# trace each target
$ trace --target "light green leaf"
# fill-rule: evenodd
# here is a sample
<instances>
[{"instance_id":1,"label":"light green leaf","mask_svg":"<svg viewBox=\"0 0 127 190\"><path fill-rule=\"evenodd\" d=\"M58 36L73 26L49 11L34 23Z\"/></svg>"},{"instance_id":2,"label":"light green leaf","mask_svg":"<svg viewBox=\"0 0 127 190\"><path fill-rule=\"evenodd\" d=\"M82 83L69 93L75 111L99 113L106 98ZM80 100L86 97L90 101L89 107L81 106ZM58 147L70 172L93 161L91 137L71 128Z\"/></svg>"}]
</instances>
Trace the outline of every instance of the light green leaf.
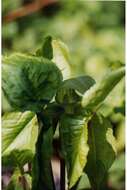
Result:
<instances>
[{"instance_id":1,"label":"light green leaf","mask_svg":"<svg viewBox=\"0 0 127 190\"><path fill-rule=\"evenodd\" d=\"M89 180L86 174L84 173L83 173L79 180L74 189L77 190L81 190L90 189L91 186L90 185Z\"/></svg>"},{"instance_id":2,"label":"light green leaf","mask_svg":"<svg viewBox=\"0 0 127 190\"><path fill-rule=\"evenodd\" d=\"M124 150L125 146L125 119L123 119L118 125L116 129L116 133L117 147L117 151L122 152L120 151Z\"/></svg>"},{"instance_id":3,"label":"light green leaf","mask_svg":"<svg viewBox=\"0 0 127 190\"><path fill-rule=\"evenodd\" d=\"M55 62L58 67L61 71L63 75L64 80L69 78L71 75L70 60L69 56L69 52L68 48L64 43L59 40L52 40L53 54L53 62Z\"/></svg>"},{"instance_id":4,"label":"light green leaf","mask_svg":"<svg viewBox=\"0 0 127 190\"><path fill-rule=\"evenodd\" d=\"M105 176L112 164L115 159L116 153L116 148L115 139L112 133L112 127L109 121L102 116L98 114L99 115L94 115L90 121L89 120L88 129L88 141L89 147L90 149L88 154L86 167L85 170L88 176L93 189L99 190L102 185Z\"/></svg>"},{"instance_id":5,"label":"light green leaf","mask_svg":"<svg viewBox=\"0 0 127 190\"><path fill-rule=\"evenodd\" d=\"M38 111L42 110L43 106L48 103L52 99L55 94L57 89L61 83L62 77L60 70L58 69L54 63L49 60L42 57L28 56L29 55L19 54L17 53L3 59L4 64L2 66L2 85L4 93L10 104L16 109L20 111L24 111L29 110L38 112Z\"/></svg>"},{"instance_id":6,"label":"light green leaf","mask_svg":"<svg viewBox=\"0 0 127 190\"><path fill-rule=\"evenodd\" d=\"M3 113L12 111L12 107L10 105L3 92L3 90L1 96L2 94L2 111Z\"/></svg>"},{"instance_id":7,"label":"light green leaf","mask_svg":"<svg viewBox=\"0 0 127 190\"><path fill-rule=\"evenodd\" d=\"M125 164L125 153L123 152L119 154L116 159L109 171L109 182L113 188L117 190L122 189L126 188L125 187L125 167L126 169Z\"/></svg>"},{"instance_id":8,"label":"light green leaf","mask_svg":"<svg viewBox=\"0 0 127 190\"><path fill-rule=\"evenodd\" d=\"M22 166L26 163L31 161L35 152L35 145L38 135L38 125L36 115L32 112L28 111L23 113L19 112L13 112L4 114L3 118L2 119L2 149L3 163L8 165L8 164L16 166L16 165L21 166Z\"/></svg>"},{"instance_id":9,"label":"light green leaf","mask_svg":"<svg viewBox=\"0 0 127 190\"><path fill-rule=\"evenodd\" d=\"M37 56L41 56L46 58L51 59L53 58L53 54L52 41L52 37L50 36L48 36L43 39L42 47L41 48L37 50L36 54Z\"/></svg>"},{"instance_id":10,"label":"light green leaf","mask_svg":"<svg viewBox=\"0 0 127 190\"><path fill-rule=\"evenodd\" d=\"M61 85L56 94L56 100L58 103L67 105L68 104L73 104L77 103L81 101L82 94L86 91L93 85L95 84L94 78L93 80L91 77L87 76L81 76L79 77L73 78L63 81L62 85Z\"/></svg>"},{"instance_id":11,"label":"light green leaf","mask_svg":"<svg viewBox=\"0 0 127 190\"><path fill-rule=\"evenodd\" d=\"M82 101L82 106L85 108L92 109L92 110L96 109L99 104L100 106L100 102L101 104L107 96L112 90L118 82L122 79L125 74L125 68L121 68L115 71L113 71L105 76L102 80L89 89L84 95Z\"/></svg>"},{"instance_id":12,"label":"light green leaf","mask_svg":"<svg viewBox=\"0 0 127 190\"><path fill-rule=\"evenodd\" d=\"M89 148L87 144L88 137L87 124L87 119L81 116L73 116L65 115L61 118L60 123L60 134L62 150L62 154L66 162L67 166L68 176L69 184L69 188L73 187L79 178L82 174L84 167L86 164L87 160L87 156Z\"/></svg>"}]
</instances>

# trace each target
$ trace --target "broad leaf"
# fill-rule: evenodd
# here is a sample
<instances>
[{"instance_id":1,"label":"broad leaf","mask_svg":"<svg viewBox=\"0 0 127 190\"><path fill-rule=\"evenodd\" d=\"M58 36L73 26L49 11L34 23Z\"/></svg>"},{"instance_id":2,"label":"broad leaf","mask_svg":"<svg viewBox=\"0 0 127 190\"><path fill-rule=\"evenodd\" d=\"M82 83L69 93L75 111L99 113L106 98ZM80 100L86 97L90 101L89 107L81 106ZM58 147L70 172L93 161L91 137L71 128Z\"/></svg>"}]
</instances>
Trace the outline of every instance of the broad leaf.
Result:
<instances>
[{"instance_id":1,"label":"broad leaf","mask_svg":"<svg viewBox=\"0 0 127 190\"><path fill-rule=\"evenodd\" d=\"M31 190L31 178L29 174L26 174L22 175L19 169L16 168L7 187L6 190L25 190L23 189Z\"/></svg>"},{"instance_id":2,"label":"broad leaf","mask_svg":"<svg viewBox=\"0 0 127 190\"><path fill-rule=\"evenodd\" d=\"M87 76L79 76L81 77L72 78L64 81L58 90L56 96L56 101L61 104L67 105L68 104L73 104L77 103L81 101L82 94L86 92L89 88L95 84L94 78L93 80L91 77Z\"/></svg>"},{"instance_id":3,"label":"broad leaf","mask_svg":"<svg viewBox=\"0 0 127 190\"><path fill-rule=\"evenodd\" d=\"M2 150L3 162L5 165L18 166L22 167L24 164L31 161L35 152L35 144L37 140L38 134L38 125L36 115L32 112L28 111L23 113L19 112L13 112L4 114L3 118L2 119Z\"/></svg>"},{"instance_id":4,"label":"broad leaf","mask_svg":"<svg viewBox=\"0 0 127 190\"><path fill-rule=\"evenodd\" d=\"M85 108L92 109L92 110L96 109L99 104L100 106L100 102L101 104L110 92L115 86L123 77L125 74L125 68L121 68L108 74L99 82L89 89L84 95L82 101L82 106Z\"/></svg>"},{"instance_id":5,"label":"broad leaf","mask_svg":"<svg viewBox=\"0 0 127 190\"><path fill-rule=\"evenodd\" d=\"M61 71L63 75L64 80L69 78L71 76L71 72L70 63L69 51L67 47L64 43L59 40L52 40L53 54L53 62L55 62L58 67Z\"/></svg>"},{"instance_id":6,"label":"broad leaf","mask_svg":"<svg viewBox=\"0 0 127 190\"><path fill-rule=\"evenodd\" d=\"M102 185L103 181L108 170L111 166L114 160L115 160L116 152L115 143L115 139L113 136L112 131L112 127L108 120L106 119L102 116L98 114L93 116L88 125L88 139L89 149L90 149L88 154L86 167L85 170L88 176L93 189L99 190Z\"/></svg>"},{"instance_id":7,"label":"broad leaf","mask_svg":"<svg viewBox=\"0 0 127 190\"><path fill-rule=\"evenodd\" d=\"M34 158L33 164L32 175L32 190L37 190L35 189L42 190L53 190L55 189L54 186L53 176L51 166L51 158L53 151L52 146L53 136L54 134L53 129L51 126L50 128L45 130L43 129L42 128L36 145L36 154Z\"/></svg>"},{"instance_id":8,"label":"broad leaf","mask_svg":"<svg viewBox=\"0 0 127 190\"><path fill-rule=\"evenodd\" d=\"M65 115L61 118L60 123L60 134L62 150L62 154L66 162L67 166L68 176L69 184L69 188L73 187L79 178L82 174L85 164L86 166L87 158L88 151L89 149L87 143L88 138L87 133L88 133L87 122L86 118L85 118L81 116L73 116Z\"/></svg>"},{"instance_id":9,"label":"broad leaf","mask_svg":"<svg viewBox=\"0 0 127 190\"><path fill-rule=\"evenodd\" d=\"M4 94L9 101L9 102L15 109L23 111L28 110L39 112L44 106L46 104L52 99L55 94L57 89L61 83L62 77L61 73L54 63L42 57L37 57L20 54L14 54L8 57L4 57L3 61L4 63L2 67L2 85L4 93Z\"/></svg>"},{"instance_id":10,"label":"broad leaf","mask_svg":"<svg viewBox=\"0 0 127 190\"><path fill-rule=\"evenodd\" d=\"M46 58L51 59L53 58L53 54L52 41L52 37L50 36L46 36L48 37L45 37L42 43L42 47L41 48L37 50L36 54L37 56L41 56Z\"/></svg>"}]
</instances>

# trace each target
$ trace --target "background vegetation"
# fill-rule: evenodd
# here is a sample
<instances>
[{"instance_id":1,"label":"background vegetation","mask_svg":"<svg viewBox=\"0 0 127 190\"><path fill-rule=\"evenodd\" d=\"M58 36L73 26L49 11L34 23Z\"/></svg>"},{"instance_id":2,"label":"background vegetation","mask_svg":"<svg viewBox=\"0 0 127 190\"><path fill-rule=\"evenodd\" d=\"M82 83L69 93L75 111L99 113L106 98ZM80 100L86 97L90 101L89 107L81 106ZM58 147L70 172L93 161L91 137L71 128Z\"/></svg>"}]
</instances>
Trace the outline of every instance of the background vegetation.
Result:
<instances>
[{"instance_id":1,"label":"background vegetation","mask_svg":"<svg viewBox=\"0 0 127 190\"><path fill-rule=\"evenodd\" d=\"M42 1L22 0L11 0L3 0L2 6L3 22L2 34L3 46L3 54L9 54L15 51L28 53L39 47L41 44L42 39L45 35L49 34L65 42L69 48L70 52L69 62L72 76L76 76L84 74L88 74L97 80L109 70L117 68L124 64L124 41L125 33L124 29L125 3L124 1L96 1L60 0L49 0L41 2ZM114 127L114 134L117 140L117 147L118 153L117 158L111 169L107 180L111 189L120 190L125 189L124 184L125 179L124 178L125 166L124 159L125 138L124 134L125 122L125 112L124 81L122 80L113 91L102 106L101 111L105 116L109 118ZM5 184L6 180L8 171L4 169L3 171L4 179L3 181ZM6 109L6 105L3 99L3 113ZM89 184L86 179L86 188L88 188ZM38 1L40 4L37 5Z\"/></svg>"}]
</instances>

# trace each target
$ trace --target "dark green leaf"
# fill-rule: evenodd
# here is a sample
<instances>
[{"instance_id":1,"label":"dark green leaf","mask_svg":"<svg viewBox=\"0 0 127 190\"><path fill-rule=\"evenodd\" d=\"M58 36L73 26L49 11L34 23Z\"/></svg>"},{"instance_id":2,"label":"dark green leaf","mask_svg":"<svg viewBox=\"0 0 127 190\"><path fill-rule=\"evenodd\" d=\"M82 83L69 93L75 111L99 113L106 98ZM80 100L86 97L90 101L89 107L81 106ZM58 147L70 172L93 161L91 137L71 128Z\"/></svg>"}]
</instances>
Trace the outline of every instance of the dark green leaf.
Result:
<instances>
[{"instance_id":1,"label":"dark green leaf","mask_svg":"<svg viewBox=\"0 0 127 190\"><path fill-rule=\"evenodd\" d=\"M96 84L85 93L82 100L82 106L85 108L92 109L92 110L96 109L99 104L102 103L107 96L119 81L124 77L125 73L125 68L121 68L108 74L99 82Z\"/></svg>"},{"instance_id":2,"label":"dark green leaf","mask_svg":"<svg viewBox=\"0 0 127 190\"><path fill-rule=\"evenodd\" d=\"M33 164L32 177L32 190L54 190L54 184L52 171L51 166L51 158L53 151L52 147L52 143L53 139L54 131L52 127L49 127L51 128L44 130L43 128L41 131L39 136L38 141L36 145L36 154L34 158Z\"/></svg>"},{"instance_id":3,"label":"dark green leaf","mask_svg":"<svg viewBox=\"0 0 127 190\"><path fill-rule=\"evenodd\" d=\"M38 135L38 126L37 119L35 114L29 111L23 113L19 112L13 112L4 114L3 118L2 119L2 148L3 164L6 165L17 166L21 167L26 163L31 161L35 152L35 145Z\"/></svg>"},{"instance_id":4,"label":"dark green leaf","mask_svg":"<svg viewBox=\"0 0 127 190\"><path fill-rule=\"evenodd\" d=\"M84 167L87 161L87 156L89 148L88 149L87 140L88 139L87 132L87 119L81 116L73 116L65 115L61 118L60 123L60 134L62 150L62 154L66 162L67 166L68 175L69 183L69 188L70 188L75 185L75 184L79 178L82 174Z\"/></svg>"},{"instance_id":5,"label":"dark green leaf","mask_svg":"<svg viewBox=\"0 0 127 190\"><path fill-rule=\"evenodd\" d=\"M79 76L81 77L72 78L64 81L61 86L58 90L56 96L56 100L58 103L67 105L68 104L74 104L79 102L80 101L81 101L82 94L86 92L89 88L95 84L94 78L93 80L91 77L87 76Z\"/></svg>"},{"instance_id":6,"label":"dark green leaf","mask_svg":"<svg viewBox=\"0 0 127 190\"><path fill-rule=\"evenodd\" d=\"M14 54L12 55L4 58L3 61L4 63L2 67L2 85L4 93L9 102L15 109L23 111L26 110L36 111L37 112L41 110L45 104L46 104L52 99L55 94L57 89L61 83L62 77L61 73L54 63L48 60L41 57L28 56L21 54Z\"/></svg>"},{"instance_id":7,"label":"dark green leaf","mask_svg":"<svg viewBox=\"0 0 127 190\"><path fill-rule=\"evenodd\" d=\"M37 56L41 56L46 58L51 59L53 58L53 54L52 41L52 37L50 36L46 36L48 37L45 37L43 41L42 46L41 48L37 50L36 54Z\"/></svg>"},{"instance_id":8,"label":"dark green leaf","mask_svg":"<svg viewBox=\"0 0 127 190\"><path fill-rule=\"evenodd\" d=\"M106 174L108 170L111 166L113 162L115 159L116 152L115 143L115 139L113 136L112 131L112 127L108 120L106 119L102 116L98 114L93 116L88 125L88 141L89 147L90 149L88 154L86 167L85 170L88 176L93 189L99 190L102 184Z\"/></svg>"}]
</instances>

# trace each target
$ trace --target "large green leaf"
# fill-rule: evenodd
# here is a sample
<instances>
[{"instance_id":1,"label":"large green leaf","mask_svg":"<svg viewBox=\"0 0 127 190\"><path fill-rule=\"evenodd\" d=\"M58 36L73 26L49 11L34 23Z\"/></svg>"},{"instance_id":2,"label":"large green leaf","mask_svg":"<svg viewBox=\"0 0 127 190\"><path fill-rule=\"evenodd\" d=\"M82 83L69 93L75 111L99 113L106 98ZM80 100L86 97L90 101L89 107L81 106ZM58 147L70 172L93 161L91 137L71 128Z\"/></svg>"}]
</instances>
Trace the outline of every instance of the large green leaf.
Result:
<instances>
[{"instance_id":1,"label":"large green leaf","mask_svg":"<svg viewBox=\"0 0 127 190\"><path fill-rule=\"evenodd\" d=\"M23 189L31 190L31 176L28 174L21 174L20 170L16 168L7 187L6 190L25 190Z\"/></svg>"},{"instance_id":2,"label":"large green leaf","mask_svg":"<svg viewBox=\"0 0 127 190\"><path fill-rule=\"evenodd\" d=\"M89 150L90 148L88 155L87 162L85 170L88 176L93 189L99 190L102 185L103 181L108 170L111 166L113 162L115 159L116 154L115 139L113 136L112 131L112 127L109 121L102 116L98 114L93 116L88 125L88 138Z\"/></svg>"},{"instance_id":3,"label":"large green leaf","mask_svg":"<svg viewBox=\"0 0 127 190\"><path fill-rule=\"evenodd\" d=\"M4 114L3 118L2 119L2 149L3 163L6 165L17 166L17 165L22 167L24 164L31 161L35 152L35 144L37 140L38 134L38 125L36 115L32 112L28 111L23 113L19 112L13 112Z\"/></svg>"},{"instance_id":4,"label":"large green leaf","mask_svg":"<svg viewBox=\"0 0 127 190\"><path fill-rule=\"evenodd\" d=\"M53 54L53 62L55 62L58 67L61 71L63 75L64 80L69 78L71 75L70 60L69 52L68 48L64 43L59 40L52 40Z\"/></svg>"},{"instance_id":5,"label":"large green leaf","mask_svg":"<svg viewBox=\"0 0 127 190\"><path fill-rule=\"evenodd\" d=\"M87 76L81 76L79 77L73 78L63 81L62 85L60 87L57 92L56 97L56 101L61 104L67 105L68 104L74 104L79 102L80 100L81 102L81 98L82 96L81 95L87 91L91 86L95 84L94 78L93 80L91 77Z\"/></svg>"},{"instance_id":6,"label":"large green leaf","mask_svg":"<svg viewBox=\"0 0 127 190\"><path fill-rule=\"evenodd\" d=\"M82 100L82 105L84 108L93 109L93 110L97 108L98 104L99 106L101 102L102 103L107 96L117 83L122 79L125 74L125 68L121 68L108 74L99 82L96 84L85 93Z\"/></svg>"},{"instance_id":7,"label":"large green leaf","mask_svg":"<svg viewBox=\"0 0 127 190\"><path fill-rule=\"evenodd\" d=\"M65 115L61 118L60 123L60 134L62 150L62 154L66 162L67 166L68 176L69 184L69 188L70 188L75 185L75 184L79 178L82 174L84 167L87 161L87 156L89 148L88 147L87 142L88 138L87 134L88 132L87 123L87 119L81 116L73 116Z\"/></svg>"},{"instance_id":8,"label":"large green leaf","mask_svg":"<svg viewBox=\"0 0 127 190\"><path fill-rule=\"evenodd\" d=\"M42 57L28 56L29 55L19 54L14 54L8 57L4 57L3 61L4 63L2 67L2 85L4 93L9 102L15 109L23 111L26 110L36 111L37 112L41 110L43 106L49 102L53 97L55 95L56 91L60 84L62 79L62 76L60 71L56 66L54 63L49 60Z\"/></svg>"}]
</instances>

